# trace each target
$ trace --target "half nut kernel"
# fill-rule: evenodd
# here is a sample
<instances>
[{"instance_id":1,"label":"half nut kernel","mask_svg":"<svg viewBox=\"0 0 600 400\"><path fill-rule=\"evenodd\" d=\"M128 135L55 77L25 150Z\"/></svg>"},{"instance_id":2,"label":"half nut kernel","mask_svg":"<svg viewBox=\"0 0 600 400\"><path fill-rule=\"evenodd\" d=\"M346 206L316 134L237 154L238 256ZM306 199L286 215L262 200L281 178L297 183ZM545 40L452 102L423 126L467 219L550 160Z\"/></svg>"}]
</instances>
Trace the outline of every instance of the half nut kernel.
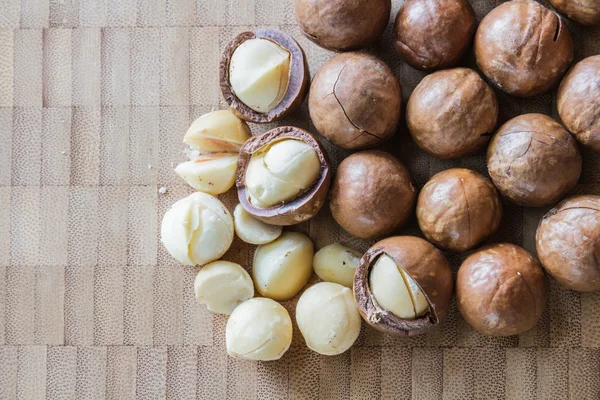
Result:
<instances>
[{"instance_id":1,"label":"half nut kernel","mask_svg":"<svg viewBox=\"0 0 600 400\"><path fill-rule=\"evenodd\" d=\"M251 132L246 122L240 119L231 110L218 110L203 115L195 120L191 125L184 137L184 143L188 145L191 149L204 153L205 152L238 152L243 143L251 136Z\"/></svg>"},{"instance_id":2,"label":"half nut kernel","mask_svg":"<svg viewBox=\"0 0 600 400\"><path fill-rule=\"evenodd\" d=\"M236 233L241 240L247 243L257 245L266 244L272 242L280 236L282 232L282 226L270 225L258 220L251 215L238 203L234 211L234 223Z\"/></svg>"},{"instance_id":3,"label":"half nut kernel","mask_svg":"<svg viewBox=\"0 0 600 400\"><path fill-rule=\"evenodd\" d=\"M214 153L216 154L202 155L197 157L192 160L181 163L175 168L175 172L194 189L206 193L214 195L225 193L235 184L235 180L238 160L238 155L234 153Z\"/></svg>"},{"instance_id":4,"label":"half nut kernel","mask_svg":"<svg viewBox=\"0 0 600 400\"><path fill-rule=\"evenodd\" d=\"M196 277L194 284L195 295L199 302L206 305L209 311L222 314L230 315L237 306L254 296L254 287L253 282L249 274L238 264L226 261L219 260L205 265L199 272Z\"/></svg>"}]
</instances>

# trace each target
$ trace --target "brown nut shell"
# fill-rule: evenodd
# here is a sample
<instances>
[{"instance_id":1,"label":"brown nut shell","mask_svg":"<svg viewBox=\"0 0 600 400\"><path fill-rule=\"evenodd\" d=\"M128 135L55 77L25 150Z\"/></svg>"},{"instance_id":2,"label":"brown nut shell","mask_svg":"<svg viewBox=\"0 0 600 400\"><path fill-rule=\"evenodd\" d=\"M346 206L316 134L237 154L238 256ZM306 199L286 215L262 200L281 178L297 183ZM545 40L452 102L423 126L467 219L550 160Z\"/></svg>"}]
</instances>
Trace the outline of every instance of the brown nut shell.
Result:
<instances>
[{"instance_id":1,"label":"brown nut shell","mask_svg":"<svg viewBox=\"0 0 600 400\"><path fill-rule=\"evenodd\" d=\"M461 168L455 168L443 171L433 176L426 184L420 192L417 203L417 218L421 230L428 240L444 250L458 252L465 251L475 247L486 240L498 230L502 217L502 206L497 192L491 181L481 174L472 170Z\"/></svg>"},{"instance_id":2,"label":"brown nut shell","mask_svg":"<svg viewBox=\"0 0 600 400\"><path fill-rule=\"evenodd\" d=\"M299 28L311 41L324 48L335 51L357 50L367 46L377 39L384 31L388 23L391 9L391 0L295 0L295 13Z\"/></svg>"},{"instance_id":3,"label":"brown nut shell","mask_svg":"<svg viewBox=\"0 0 600 400\"><path fill-rule=\"evenodd\" d=\"M237 36L226 46L221 58L219 69L219 84L221 93L226 103L239 118L249 122L260 123L266 123L278 121L298 109L305 97L309 85L310 77L307 61L304 52L297 42L290 36L276 29L266 28L242 33ZM230 84L229 71L230 62L234 52L240 44L251 39L268 39L290 52L290 74L288 88L283 98L275 108L265 113L258 112L250 108L237 97Z\"/></svg>"},{"instance_id":4,"label":"brown nut shell","mask_svg":"<svg viewBox=\"0 0 600 400\"><path fill-rule=\"evenodd\" d=\"M405 224L412 214L416 198L416 190L412 182L409 171L402 163L389 153L371 150L355 153L343 160L338 167L332 186L330 194L330 209L334 218L341 227L349 233L359 238L368 239L378 238L392 233Z\"/></svg>"},{"instance_id":5,"label":"brown nut shell","mask_svg":"<svg viewBox=\"0 0 600 400\"><path fill-rule=\"evenodd\" d=\"M600 23L600 1L596 0L549 0L550 3L556 10L565 15L570 19L584 25L594 25Z\"/></svg>"},{"instance_id":6,"label":"brown nut shell","mask_svg":"<svg viewBox=\"0 0 600 400\"><path fill-rule=\"evenodd\" d=\"M543 266L551 276L568 289L586 292L600 290L600 196L586 195L572 197L562 202L543 217L539 224L536 236L536 244L538 255Z\"/></svg>"},{"instance_id":7,"label":"brown nut shell","mask_svg":"<svg viewBox=\"0 0 600 400\"><path fill-rule=\"evenodd\" d=\"M481 78L477 72L467 68L457 68L435 72L425 77L417 86L409 98L406 116L408 128L413 139L418 146L432 156L444 159L455 159L470 155L482 149L489 141L498 119L498 104L494 91Z\"/></svg>"},{"instance_id":8,"label":"brown nut shell","mask_svg":"<svg viewBox=\"0 0 600 400\"><path fill-rule=\"evenodd\" d=\"M331 181L330 167L326 151L316 139L308 132L296 127L285 126L273 129L263 134L251 137L241 148L238 163L236 183L239 202L245 210L259 220L272 225L286 226L298 224L307 220L316 215L325 202ZM284 139L293 139L302 141L312 146L316 152L321 164L320 174L315 182L308 190L292 200L279 205L267 208L256 207L249 201L246 193L245 180L246 171L251 158L254 153L269 144Z\"/></svg>"},{"instance_id":9,"label":"brown nut shell","mask_svg":"<svg viewBox=\"0 0 600 400\"><path fill-rule=\"evenodd\" d=\"M543 313L547 298L547 283L541 266L537 260L521 247L511 244L492 244L481 249L469 256L463 263L458 272L456 286L457 305L461 314L474 329L483 334L494 336L506 336L518 334L531 329L537 322Z\"/></svg>"},{"instance_id":10,"label":"brown nut shell","mask_svg":"<svg viewBox=\"0 0 600 400\"><path fill-rule=\"evenodd\" d=\"M432 70L446 68L456 65L463 57L470 47L477 26L475 13L468 0L407 0L399 11L395 21L395 49L411 67L423 70Z\"/></svg>"},{"instance_id":11,"label":"brown nut shell","mask_svg":"<svg viewBox=\"0 0 600 400\"><path fill-rule=\"evenodd\" d=\"M327 61L317 72L312 82L309 97L309 109L311 118L318 132L333 144L344 149L357 149L375 146L395 133L400 118L402 101L400 84L393 72L385 63L373 55L363 52L351 52L337 55Z\"/></svg>"},{"instance_id":12,"label":"brown nut shell","mask_svg":"<svg viewBox=\"0 0 600 400\"><path fill-rule=\"evenodd\" d=\"M533 0L514 0L501 4L483 18L476 33L474 48L476 60L480 69L495 86L512 95L523 97L535 96L549 91L558 81L566 71L573 58L573 45L570 33L559 15Z\"/></svg>"},{"instance_id":13,"label":"brown nut shell","mask_svg":"<svg viewBox=\"0 0 600 400\"><path fill-rule=\"evenodd\" d=\"M423 333L440 324L446 317L453 293L453 280L451 268L442 253L432 245L423 239L410 236L396 236L382 240L371 247L361 259L355 273L354 280L354 297L360 314L367 323L376 329L384 332L402 335L415 335ZM425 297L430 309L426 314L413 320L404 320L382 308L375 300L369 286L369 273L376 260L381 254L386 254L413 279L418 285Z\"/></svg>"},{"instance_id":14,"label":"brown nut shell","mask_svg":"<svg viewBox=\"0 0 600 400\"><path fill-rule=\"evenodd\" d=\"M541 114L525 114L512 119L505 123L494 136L488 148L487 159L488 171L495 185L502 195L519 205L537 207L556 203L576 186L582 169L582 157L576 141L561 125L548 116Z\"/></svg>"},{"instance_id":15,"label":"brown nut shell","mask_svg":"<svg viewBox=\"0 0 600 400\"><path fill-rule=\"evenodd\" d=\"M557 96L557 105L559 114L564 124L580 143L593 151L600 153L600 55L596 55L587 58L576 64L567 74L560 85Z\"/></svg>"}]
</instances>

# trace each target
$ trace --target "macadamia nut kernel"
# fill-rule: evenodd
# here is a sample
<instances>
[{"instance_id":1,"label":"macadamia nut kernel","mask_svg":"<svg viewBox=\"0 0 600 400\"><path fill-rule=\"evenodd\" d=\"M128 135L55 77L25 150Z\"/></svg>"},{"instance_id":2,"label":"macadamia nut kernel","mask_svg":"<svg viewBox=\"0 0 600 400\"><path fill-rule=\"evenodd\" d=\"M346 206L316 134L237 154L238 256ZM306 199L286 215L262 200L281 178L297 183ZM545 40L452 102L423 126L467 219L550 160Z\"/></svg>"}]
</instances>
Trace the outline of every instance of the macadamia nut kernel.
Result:
<instances>
[{"instance_id":1,"label":"macadamia nut kernel","mask_svg":"<svg viewBox=\"0 0 600 400\"><path fill-rule=\"evenodd\" d=\"M270 243L279 237L282 232L282 227L267 224L255 218L250 214L238 203L234 211L234 222L236 234L246 243L258 245Z\"/></svg>"},{"instance_id":2,"label":"macadamia nut kernel","mask_svg":"<svg viewBox=\"0 0 600 400\"><path fill-rule=\"evenodd\" d=\"M199 272L196 277L194 285L195 295L199 302L206 305L208 310L212 312L229 315L240 304L254 296L254 289L253 282L249 274L239 265L235 263L224 261L215 261L204 266Z\"/></svg>"},{"instance_id":3,"label":"macadamia nut kernel","mask_svg":"<svg viewBox=\"0 0 600 400\"><path fill-rule=\"evenodd\" d=\"M263 113L270 111L277 106L284 96L288 87L290 72L290 53L273 41L266 39L251 39L243 42L236 48L232 55L229 67L230 84L237 97L252 110Z\"/></svg>"},{"instance_id":4,"label":"macadamia nut kernel","mask_svg":"<svg viewBox=\"0 0 600 400\"><path fill-rule=\"evenodd\" d=\"M322 248L316 253L313 259L313 265L315 272L322 280L339 284L351 288L353 284L354 274L362 254L356 250L350 248L338 243L333 243Z\"/></svg>"},{"instance_id":5,"label":"macadamia nut kernel","mask_svg":"<svg viewBox=\"0 0 600 400\"><path fill-rule=\"evenodd\" d=\"M251 133L248 125L229 110L217 110L204 115L195 120L190 127L184 137L184 142L194 150L202 152L238 152L242 144L250 137Z\"/></svg>"},{"instance_id":6,"label":"macadamia nut kernel","mask_svg":"<svg viewBox=\"0 0 600 400\"><path fill-rule=\"evenodd\" d=\"M229 248L233 240L234 229L233 220L229 212L218 199L208 194L198 192L176 202L164 215L161 228L161 241L169 253L178 261L187 265L202 265L220 258Z\"/></svg>"},{"instance_id":7,"label":"macadamia nut kernel","mask_svg":"<svg viewBox=\"0 0 600 400\"><path fill-rule=\"evenodd\" d=\"M296 295L308 281L313 271L312 264L314 252L312 242L306 235L295 232L285 232L276 240L268 244L259 246L255 252L253 266L253 276L256 288L261 295L276 300L286 300Z\"/></svg>"},{"instance_id":8,"label":"macadamia nut kernel","mask_svg":"<svg viewBox=\"0 0 600 400\"><path fill-rule=\"evenodd\" d=\"M351 347L359 336L361 324L361 318L354 302L352 290L336 283L323 282L315 285L306 290L299 299L296 309L296 320L299 328L309 348L323 355L335 355L343 353Z\"/></svg>"},{"instance_id":9,"label":"macadamia nut kernel","mask_svg":"<svg viewBox=\"0 0 600 400\"><path fill-rule=\"evenodd\" d=\"M276 302L267 298L253 298L239 305L232 313L227 322L226 329L226 346L228 354L233 357L242 359L267 361L279 359L289 348L292 338L292 322L286 309Z\"/></svg>"},{"instance_id":10,"label":"macadamia nut kernel","mask_svg":"<svg viewBox=\"0 0 600 400\"><path fill-rule=\"evenodd\" d=\"M208 155L198 156L192 160L181 163L175 168L175 172L192 187L199 191L214 195L222 194L228 191L235 183L238 155L233 153L218 153Z\"/></svg>"}]
</instances>

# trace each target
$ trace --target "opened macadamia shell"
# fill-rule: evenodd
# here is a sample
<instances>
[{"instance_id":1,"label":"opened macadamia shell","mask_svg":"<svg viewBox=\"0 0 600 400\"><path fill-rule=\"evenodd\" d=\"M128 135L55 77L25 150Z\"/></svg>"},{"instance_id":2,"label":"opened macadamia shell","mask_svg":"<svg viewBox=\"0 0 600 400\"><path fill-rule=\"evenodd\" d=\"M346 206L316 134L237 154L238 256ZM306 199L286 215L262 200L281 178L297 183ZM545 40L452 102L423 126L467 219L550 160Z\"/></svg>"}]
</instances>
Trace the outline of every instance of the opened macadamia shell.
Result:
<instances>
[{"instance_id":1,"label":"opened macadamia shell","mask_svg":"<svg viewBox=\"0 0 600 400\"><path fill-rule=\"evenodd\" d=\"M364 320L373 327L384 332L402 335L414 335L423 333L440 324L447 314L453 292L453 280L451 268L441 252L428 242L420 238L409 236L398 236L385 239L372 246L362 258L357 269L354 280L354 296L359 311ZM369 285L369 274L377 259L384 254L392 258L398 267L402 268L418 285L429 305L429 312L413 320L404 320L379 306L372 295Z\"/></svg>"},{"instance_id":2,"label":"opened macadamia shell","mask_svg":"<svg viewBox=\"0 0 600 400\"><path fill-rule=\"evenodd\" d=\"M309 97L309 109L311 118L318 132L335 145L344 149L356 149L372 147L394 134L399 122L401 110L401 88L398 80L391 69L382 61L373 55L363 52L352 52L335 56L326 62L317 72L312 82Z\"/></svg>"},{"instance_id":3,"label":"opened macadamia shell","mask_svg":"<svg viewBox=\"0 0 600 400\"><path fill-rule=\"evenodd\" d=\"M298 224L311 218L316 215L326 200L331 180L330 169L327 153L317 140L309 133L301 129L293 127L278 127L261 135L253 136L241 147L239 157L236 182L239 201L243 208L255 218L268 224L285 226ZM320 174L314 184L306 191L290 201L273 207L261 208L252 204L246 191L245 180L246 171L252 155L270 144L287 139L292 139L302 141L308 144L315 150L321 164Z\"/></svg>"},{"instance_id":4,"label":"opened macadamia shell","mask_svg":"<svg viewBox=\"0 0 600 400\"><path fill-rule=\"evenodd\" d=\"M307 62L303 50L292 37L276 29L266 28L240 34L227 45L222 55L219 68L220 75L219 80L221 93L225 101L238 117L246 121L257 123L267 123L280 120L300 107L306 93L310 79ZM230 64L233 54L239 45L249 39L264 39L272 41L290 53L290 72L288 88L282 99L275 108L265 113L257 112L249 107L237 97L231 86L230 79Z\"/></svg>"},{"instance_id":5,"label":"opened macadamia shell","mask_svg":"<svg viewBox=\"0 0 600 400\"><path fill-rule=\"evenodd\" d=\"M485 247L469 256L462 264L457 274L456 291L458 309L467 322L480 333L493 336L506 336L519 334L532 328L543 314L547 297L547 285L542 268L538 261L525 250L513 244L494 244Z\"/></svg>"},{"instance_id":6,"label":"opened macadamia shell","mask_svg":"<svg viewBox=\"0 0 600 400\"><path fill-rule=\"evenodd\" d=\"M570 19L584 25L594 25L600 23L600 2L597 0L548 0L556 10L565 15Z\"/></svg>"},{"instance_id":7,"label":"opened macadamia shell","mask_svg":"<svg viewBox=\"0 0 600 400\"><path fill-rule=\"evenodd\" d=\"M571 35L559 15L533 0L513 0L500 5L483 18L476 33L474 48L477 63L480 69L495 86L512 95L524 97L539 95L548 91L557 83L569 66L573 57L573 47Z\"/></svg>"},{"instance_id":8,"label":"opened macadamia shell","mask_svg":"<svg viewBox=\"0 0 600 400\"><path fill-rule=\"evenodd\" d=\"M541 114L525 114L512 119L505 123L494 136L488 148L487 159L488 171L495 185L503 196L522 206L540 206L549 205L557 202L575 187L581 173L582 159L577 143L569 133L558 123L548 116Z\"/></svg>"},{"instance_id":9,"label":"opened macadamia shell","mask_svg":"<svg viewBox=\"0 0 600 400\"><path fill-rule=\"evenodd\" d=\"M569 289L586 292L600 290L600 196L583 195L569 198L561 203L542 218L539 225L536 236L537 251L541 262L547 272L561 284Z\"/></svg>"}]
</instances>

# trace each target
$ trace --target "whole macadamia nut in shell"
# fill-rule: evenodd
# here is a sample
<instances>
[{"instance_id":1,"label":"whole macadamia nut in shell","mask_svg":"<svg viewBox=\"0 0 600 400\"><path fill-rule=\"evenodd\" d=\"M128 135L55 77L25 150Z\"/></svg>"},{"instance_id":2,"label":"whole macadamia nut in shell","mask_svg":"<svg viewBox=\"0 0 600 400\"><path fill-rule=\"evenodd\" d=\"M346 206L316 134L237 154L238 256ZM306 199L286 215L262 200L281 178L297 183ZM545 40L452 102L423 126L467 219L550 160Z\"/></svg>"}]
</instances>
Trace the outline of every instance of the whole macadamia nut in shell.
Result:
<instances>
[{"instance_id":1,"label":"whole macadamia nut in shell","mask_svg":"<svg viewBox=\"0 0 600 400\"><path fill-rule=\"evenodd\" d=\"M553 204L558 201L574 188L580 176L582 167L582 158L576 141L561 125L548 116L541 114L526 114L514 118L505 123L494 136L488 148L487 159L488 171L495 185L502 195L519 205L536 207Z\"/></svg>"},{"instance_id":2,"label":"whole macadamia nut in shell","mask_svg":"<svg viewBox=\"0 0 600 400\"><path fill-rule=\"evenodd\" d=\"M533 0L514 0L502 4L485 16L479 25L475 38L474 50L477 63L480 69L495 86L512 95L523 97L535 96L547 92L559 80L567 69L573 58L573 47L571 35L559 15Z\"/></svg>"},{"instance_id":3,"label":"whole macadamia nut in shell","mask_svg":"<svg viewBox=\"0 0 600 400\"><path fill-rule=\"evenodd\" d=\"M600 1L596 0L549 0L552 6L570 19L584 25L594 25L600 23Z\"/></svg>"},{"instance_id":4,"label":"whole macadamia nut in shell","mask_svg":"<svg viewBox=\"0 0 600 400\"><path fill-rule=\"evenodd\" d=\"M422 189L419 195L417 203L417 217L420 228L428 240L444 250L460 252L468 250L482 243L497 231L502 217L502 206L496 189L486 177L479 173L471 170L460 168L456 168L443 171L433 176Z\"/></svg>"},{"instance_id":5,"label":"whole macadamia nut in shell","mask_svg":"<svg viewBox=\"0 0 600 400\"><path fill-rule=\"evenodd\" d=\"M494 92L481 78L477 72L466 68L457 68L435 72L427 76L420 82L411 95L407 105L407 124L411 135L416 144L432 156L444 159L451 159L460 158L474 153L481 149L487 144L496 125L498 117L498 103Z\"/></svg>"},{"instance_id":6,"label":"whole macadamia nut in shell","mask_svg":"<svg viewBox=\"0 0 600 400\"><path fill-rule=\"evenodd\" d=\"M333 144L344 149L357 149L375 146L395 133L400 117L402 100L400 84L393 72L385 63L373 55L363 52L353 52L337 55L328 60L317 72L312 82L309 97L309 112L317 131Z\"/></svg>"},{"instance_id":7,"label":"whole macadamia nut in shell","mask_svg":"<svg viewBox=\"0 0 600 400\"><path fill-rule=\"evenodd\" d=\"M296 19L301 30L310 40L325 48L337 51L356 50L368 46L383 33L388 23L391 9L391 0L295 0L295 9Z\"/></svg>"},{"instance_id":8,"label":"whole macadamia nut in shell","mask_svg":"<svg viewBox=\"0 0 600 400\"><path fill-rule=\"evenodd\" d=\"M591 291L600 290L600 196L586 195L572 197L562 202L543 217L539 224L536 236L537 250L540 260L547 272L568 289L580 291Z\"/></svg>"},{"instance_id":9,"label":"whole macadamia nut in shell","mask_svg":"<svg viewBox=\"0 0 600 400\"><path fill-rule=\"evenodd\" d=\"M404 165L393 156L386 152L370 150L356 153L343 160L338 167L337 173L334 179L330 195L330 209L334 218L343 229L354 236L365 239L379 238L395 231L405 224L412 214L416 198L416 190L412 182L409 172Z\"/></svg>"},{"instance_id":10,"label":"whole macadamia nut in shell","mask_svg":"<svg viewBox=\"0 0 600 400\"><path fill-rule=\"evenodd\" d=\"M395 23L395 49L409 65L415 68L425 70L441 69L456 65L469 49L476 29L476 19L474 11L467 0L406 0L398 13Z\"/></svg>"},{"instance_id":11,"label":"whole macadamia nut in shell","mask_svg":"<svg viewBox=\"0 0 600 400\"><path fill-rule=\"evenodd\" d=\"M457 274L456 291L458 309L467 322L480 333L493 336L506 336L519 334L532 328L543 314L547 297L547 285L543 271L538 261L522 248L512 244L494 244L485 247L469 256L462 264Z\"/></svg>"}]
</instances>

